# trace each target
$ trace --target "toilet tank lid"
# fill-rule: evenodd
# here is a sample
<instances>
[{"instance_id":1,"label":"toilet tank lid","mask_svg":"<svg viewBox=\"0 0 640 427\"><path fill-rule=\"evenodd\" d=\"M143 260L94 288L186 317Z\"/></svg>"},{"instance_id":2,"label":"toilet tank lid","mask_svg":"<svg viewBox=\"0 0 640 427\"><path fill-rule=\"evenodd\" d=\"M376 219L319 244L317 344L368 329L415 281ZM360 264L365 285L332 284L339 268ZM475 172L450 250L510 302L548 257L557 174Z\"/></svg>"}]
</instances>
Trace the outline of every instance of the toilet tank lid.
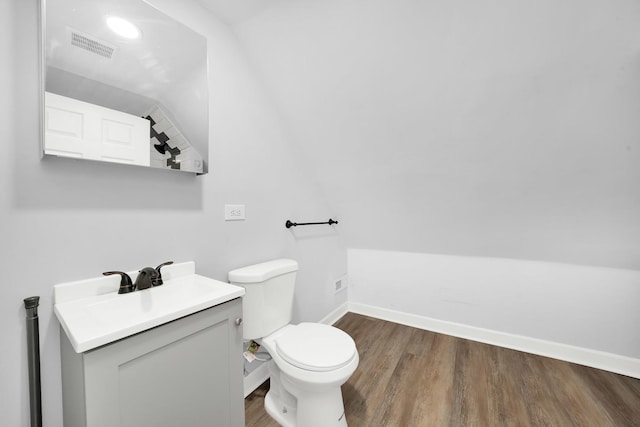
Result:
<instances>
[{"instance_id":1,"label":"toilet tank lid","mask_svg":"<svg viewBox=\"0 0 640 427\"><path fill-rule=\"evenodd\" d=\"M298 265L296 261L289 259L278 259L233 270L228 273L228 278L231 283L253 283L262 282L274 277L287 273L297 271L298 269Z\"/></svg>"}]
</instances>

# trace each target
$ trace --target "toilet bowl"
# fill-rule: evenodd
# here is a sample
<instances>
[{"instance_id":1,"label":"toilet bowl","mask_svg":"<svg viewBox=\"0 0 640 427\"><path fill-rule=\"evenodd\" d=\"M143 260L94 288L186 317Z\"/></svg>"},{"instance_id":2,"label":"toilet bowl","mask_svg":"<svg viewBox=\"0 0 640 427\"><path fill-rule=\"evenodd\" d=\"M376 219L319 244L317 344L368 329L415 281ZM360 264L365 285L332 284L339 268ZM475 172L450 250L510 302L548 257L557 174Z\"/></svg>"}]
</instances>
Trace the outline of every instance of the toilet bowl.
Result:
<instances>
[{"instance_id":1,"label":"toilet bowl","mask_svg":"<svg viewBox=\"0 0 640 427\"><path fill-rule=\"evenodd\" d=\"M346 382L358 366L359 356L353 339L345 332L332 326L315 323L290 324L295 278L298 267L296 261L281 259L234 270L229 273L229 281L233 284L245 287L245 295L243 299L243 337L257 341L273 358L269 363L270 388L265 398L265 408L268 414L284 427L302 426L307 427L320 427L347 426L340 386Z\"/></svg>"}]
</instances>

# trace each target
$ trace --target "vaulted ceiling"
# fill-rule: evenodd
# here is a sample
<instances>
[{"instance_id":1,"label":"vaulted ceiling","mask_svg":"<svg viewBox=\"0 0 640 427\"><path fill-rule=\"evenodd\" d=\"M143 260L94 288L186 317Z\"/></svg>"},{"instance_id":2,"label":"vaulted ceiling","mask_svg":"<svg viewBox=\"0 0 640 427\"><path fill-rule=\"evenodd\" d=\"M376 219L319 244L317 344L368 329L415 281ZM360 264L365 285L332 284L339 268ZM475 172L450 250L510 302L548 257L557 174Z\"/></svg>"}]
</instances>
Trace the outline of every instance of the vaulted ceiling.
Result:
<instances>
[{"instance_id":1,"label":"vaulted ceiling","mask_svg":"<svg viewBox=\"0 0 640 427\"><path fill-rule=\"evenodd\" d=\"M231 26L277 111L286 134L341 219L341 229L350 247L450 254L520 258L640 269L640 4L632 0L595 1L518 1L312 0L244 1L198 0Z\"/></svg>"}]
</instances>

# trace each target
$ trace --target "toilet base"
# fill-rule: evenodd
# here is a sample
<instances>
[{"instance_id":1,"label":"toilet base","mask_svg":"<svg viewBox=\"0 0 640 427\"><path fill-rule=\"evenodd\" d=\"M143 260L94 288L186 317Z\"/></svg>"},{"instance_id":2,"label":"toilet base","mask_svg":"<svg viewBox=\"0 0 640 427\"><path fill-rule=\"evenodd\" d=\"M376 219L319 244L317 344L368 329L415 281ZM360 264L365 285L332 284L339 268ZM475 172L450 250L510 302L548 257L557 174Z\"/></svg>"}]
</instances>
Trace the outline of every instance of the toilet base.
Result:
<instances>
[{"instance_id":1,"label":"toilet base","mask_svg":"<svg viewBox=\"0 0 640 427\"><path fill-rule=\"evenodd\" d=\"M297 327L293 325L288 325L259 341L272 357L269 363L270 387L265 399L265 409L270 416L284 427L347 427L341 387L353 373L358 365L359 359L357 350L351 360L345 365L332 371L307 371L290 364L281 358L277 350L276 341L281 334L286 333L288 329Z\"/></svg>"},{"instance_id":2,"label":"toilet base","mask_svg":"<svg viewBox=\"0 0 640 427\"><path fill-rule=\"evenodd\" d=\"M338 388L320 393L307 393L299 399L297 408L284 404L276 397L276 393L269 391L265 397L265 408L268 414L283 427L347 427L346 417L344 409L341 390L338 386Z\"/></svg>"},{"instance_id":3,"label":"toilet base","mask_svg":"<svg viewBox=\"0 0 640 427\"><path fill-rule=\"evenodd\" d=\"M266 412L279 424L284 427L296 427L296 413L295 409L287 408L285 409L284 405L278 404L277 399L274 398L272 392L268 392L265 397L264 404Z\"/></svg>"}]
</instances>

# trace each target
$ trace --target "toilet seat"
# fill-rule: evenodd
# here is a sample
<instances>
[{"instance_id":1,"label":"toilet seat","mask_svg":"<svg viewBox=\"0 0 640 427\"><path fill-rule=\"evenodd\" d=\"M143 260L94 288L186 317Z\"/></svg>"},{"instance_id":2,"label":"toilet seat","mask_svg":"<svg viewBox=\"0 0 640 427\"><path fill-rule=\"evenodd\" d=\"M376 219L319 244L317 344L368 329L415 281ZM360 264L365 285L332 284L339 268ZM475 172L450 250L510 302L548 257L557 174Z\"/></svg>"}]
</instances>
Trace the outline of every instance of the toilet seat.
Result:
<instances>
[{"instance_id":1,"label":"toilet seat","mask_svg":"<svg viewBox=\"0 0 640 427\"><path fill-rule=\"evenodd\" d=\"M301 323L287 331L276 339L276 350L279 356L290 364L304 370L322 372L336 370L349 364L357 353L355 343L349 335L340 329L326 325L314 323Z\"/></svg>"}]
</instances>

